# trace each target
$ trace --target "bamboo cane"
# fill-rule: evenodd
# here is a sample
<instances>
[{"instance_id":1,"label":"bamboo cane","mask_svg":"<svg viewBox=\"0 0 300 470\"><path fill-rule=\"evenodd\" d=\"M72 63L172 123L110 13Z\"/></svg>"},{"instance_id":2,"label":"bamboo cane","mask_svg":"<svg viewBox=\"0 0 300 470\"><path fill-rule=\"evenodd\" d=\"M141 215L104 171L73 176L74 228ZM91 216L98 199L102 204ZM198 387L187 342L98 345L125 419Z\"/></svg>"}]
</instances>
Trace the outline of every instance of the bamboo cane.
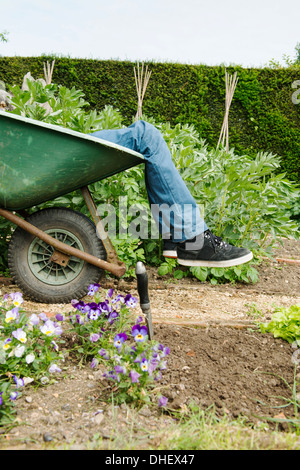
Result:
<instances>
[{"instance_id":1,"label":"bamboo cane","mask_svg":"<svg viewBox=\"0 0 300 470\"><path fill-rule=\"evenodd\" d=\"M236 71L233 76L229 76L225 69L225 112L217 147L218 148L221 142L223 147L225 146L226 151L229 152L229 124L228 126L229 118L229 111L238 80L237 73Z\"/></svg>"},{"instance_id":2,"label":"bamboo cane","mask_svg":"<svg viewBox=\"0 0 300 470\"><path fill-rule=\"evenodd\" d=\"M45 80L47 85L50 84L51 84L53 71L55 62L55 60L53 60L51 66L51 68L49 63L47 60L47 69L46 71L46 67L45 63L43 64Z\"/></svg>"},{"instance_id":3,"label":"bamboo cane","mask_svg":"<svg viewBox=\"0 0 300 470\"><path fill-rule=\"evenodd\" d=\"M142 114L142 105L144 97L150 78L152 71L148 72L148 66L146 66L145 75L144 74L144 63L142 63L142 68L140 72L139 63L137 63L137 72L135 66L134 69L134 74L137 93L138 101L137 112L135 117L135 121L137 121L141 118Z\"/></svg>"}]
</instances>

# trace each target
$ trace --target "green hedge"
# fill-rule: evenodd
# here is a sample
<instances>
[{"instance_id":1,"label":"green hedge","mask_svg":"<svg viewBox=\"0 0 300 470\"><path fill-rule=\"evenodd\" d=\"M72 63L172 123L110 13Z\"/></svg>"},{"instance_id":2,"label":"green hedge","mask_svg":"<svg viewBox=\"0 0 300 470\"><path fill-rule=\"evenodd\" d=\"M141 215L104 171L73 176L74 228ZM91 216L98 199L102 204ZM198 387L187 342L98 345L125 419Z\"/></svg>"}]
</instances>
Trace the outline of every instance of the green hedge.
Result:
<instances>
[{"instance_id":1,"label":"green hedge","mask_svg":"<svg viewBox=\"0 0 300 470\"><path fill-rule=\"evenodd\" d=\"M300 79L300 67L276 69L267 68L257 69L247 69L240 67L226 67L230 75L236 71L239 79L230 110L229 121L229 130L230 146L235 148L236 153L254 154L258 151L266 151L274 153L282 157L282 168L292 178L298 180L300 176L300 106L292 103L292 94L296 91L292 87L292 83ZM186 65L182 64L149 62L147 64L152 73L143 104L143 112L161 122L169 121L173 125L180 123L193 124L210 147L217 144L224 115L225 85L225 66ZM133 69L136 64L128 61L103 61L82 59L56 58L53 77L54 83L83 90L91 107L100 110L107 104L119 109L123 117L125 126L131 124L137 108L137 101ZM43 77L43 62L52 61L53 57L0 57L0 79L9 85L17 84L21 85L24 76L29 70L34 78Z\"/></svg>"}]
</instances>

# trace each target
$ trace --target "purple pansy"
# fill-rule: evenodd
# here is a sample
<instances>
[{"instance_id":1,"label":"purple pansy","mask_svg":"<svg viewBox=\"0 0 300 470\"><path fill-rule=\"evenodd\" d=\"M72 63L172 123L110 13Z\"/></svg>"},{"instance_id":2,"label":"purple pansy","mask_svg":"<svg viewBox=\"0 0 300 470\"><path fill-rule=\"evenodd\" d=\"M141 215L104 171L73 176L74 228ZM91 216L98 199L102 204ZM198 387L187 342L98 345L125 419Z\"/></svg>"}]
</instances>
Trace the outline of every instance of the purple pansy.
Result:
<instances>
[{"instance_id":1,"label":"purple pansy","mask_svg":"<svg viewBox=\"0 0 300 470\"><path fill-rule=\"evenodd\" d=\"M165 396L161 396L159 399L158 404L159 407L166 407L168 400Z\"/></svg>"},{"instance_id":2,"label":"purple pansy","mask_svg":"<svg viewBox=\"0 0 300 470\"><path fill-rule=\"evenodd\" d=\"M89 338L91 342L96 342L100 339L100 335L96 333L92 333Z\"/></svg>"},{"instance_id":3,"label":"purple pansy","mask_svg":"<svg viewBox=\"0 0 300 470\"><path fill-rule=\"evenodd\" d=\"M80 314L76 314L76 323L82 325L84 324L84 320L82 316Z\"/></svg>"},{"instance_id":4,"label":"purple pansy","mask_svg":"<svg viewBox=\"0 0 300 470\"><path fill-rule=\"evenodd\" d=\"M97 367L97 366L99 362L96 358L93 358L91 362L91 368L93 368Z\"/></svg>"},{"instance_id":5,"label":"purple pansy","mask_svg":"<svg viewBox=\"0 0 300 470\"><path fill-rule=\"evenodd\" d=\"M144 357L140 363L141 370L144 372L147 372L148 370L149 365L147 359Z\"/></svg>"},{"instance_id":6,"label":"purple pansy","mask_svg":"<svg viewBox=\"0 0 300 470\"><path fill-rule=\"evenodd\" d=\"M73 304L72 304L74 308L75 308L81 312L81 313L85 313L85 311L86 305L84 301L79 301L77 302Z\"/></svg>"},{"instance_id":7,"label":"purple pansy","mask_svg":"<svg viewBox=\"0 0 300 470\"><path fill-rule=\"evenodd\" d=\"M22 328L18 328L18 329L12 332L12 336L18 340L22 343L26 343L27 340L26 333Z\"/></svg>"},{"instance_id":8,"label":"purple pansy","mask_svg":"<svg viewBox=\"0 0 300 470\"><path fill-rule=\"evenodd\" d=\"M119 316L118 312L115 311L115 310L111 312L108 317L108 321L111 325Z\"/></svg>"},{"instance_id":9,"label":"purple pansy","mask_svg":"<svg viewBox=\"0 0 300 470\"><path fill-rule=\"evenodd\" d=\"M98 305L96 302L92 302L88 304L85 309L87 313L87 317L91 320L96 320L99 318L100 314L100 310Z\"/></svg>"},{"instance_id":10,"label":"purple pansy","mask_svg":"<svg viewBox=\"0 0 300 470\"><path fill-rule=\"evenodd\" d=\"M137 372L133 370L132 369L129 373L129 377L130 377L132 383L139 383L139 378L141 374L140 374Z\"/></svg>"},{"instance_id":11,"label":"purple pansy","mask_svg":"<svg viewBox=\"0 0 300 470\"><path fill-rule=\"evenodd\" d=\"M108 290L106 296L107 298L111 298L113 294L113 289L112 288Z\"/></svg>"},{"instance_id":12,"label":"purple pansy","mask_svg":"<svg viewBox=\"0 0 300 470\"><path fill-rule=\"evenodd\" d=\"M136 306L137 302L137 298L132 296L131 294L127 294L125 297L125 305L126 303L127 307L134 308Z\"/></svg>"},{"instance_id":13,"label":"purple pansy","mask_svg":"<svg viewBox=\"0 0 300 470\"><path fill-rule=\"evenodd\" d=\"M87 294L91 296L92 296L96 293L100 286L100 284L96 283L92 284L90 284L88 288L88 292Z\"/></svg>"},{"instance_id":14,"label":"purple pansy","mask_svg":"<svg viewBox=\"0 0 300 470\"><path fill-rule=\"evenodd\" d=\"M114 370L113 370L106 372L102 375L105 377L109 379L117 380L116 379L118 378L117 375Z\"/></svg>"},{"instance_id":15,"label":"purple pansy","mask_svg":"<svg viewBox=\"0 0 300 470\"><path fill-rule=\"evenodd\" d=\"M100 311L106 314L109 314L111 311L111 306L109 304L108 300L106 300L104 301L99 303L99 307Z\"/></svg>"},{"instance_id":16,"label":"purple pansy","mask_svg":"<svg viewBox=\"0 0 300 470\"><path fill-rule=\"evenodd\" d=\"M103 357L103 359L108 360L109 358L109 354L103 347L102 349L98 351L99 355Z\"/></svg>"},{"instance_id":17,"label":"purple pansy","mask_svg":"<svg viewBox=\"0 0 300 470\"><path fill-rule=\"evenodd\" d=\"M119 302L123 304L124 304L124 296L119 294L116 297L110 301L114 304Z\"/></svg>"},{"instance_id":18,"label":"purple pansy","mask_svg":"<svg viewBox=\"0 0 300 470\"><path fill-rule=\"evenodd\" d=\"M29 324L36 326L39 322L40 321L39 317L35 314L32 314L29 318Z\"/></svg>"},{"instance_id":19,"label":"purple pansy","mask_svg":"<svg viewBox=\"0 0 300 470\"><path fill-rule=\"evenodd\" d=\"M61 372L61 369L54 363L50 365L49 369L49 373L54 373L58 372L57 373Z\"/></svg>"},{"instance_id":20,"label":"purple pansy","mask_svg":"<svg viewBox=\"0 0 300 470\"><path fill-rule=\"evenodd\" d=\"M148 332L147 327L144 325L137 324L133 326L132 330L132 334L134 337L135 341L140 342L144 341L146 339Z\"/></svg>"},{"instance_id":21,"label":"purple pansy","mask_svg":"<svg viewBox=\"0 0 300 470\"><path fill-rule=\"evenodd\" d=\"M116 373L118 374L120 373L124 375L126 374L126 368L123 366L117 365L116 367L115 365L115 369L114 367Z\"/></svg>"},{"instance_id":22,"label":"purple pansy","mask_svg":"<svg viewBox=\"0 0 300 470\"><path fill-rule=\"evenodd\" d=\"M13 378L16 384L17 389L18 388L24 386L24 380L22 378L18 378L15 374L13 377Z\"/></svg>"},{"instance_id":23,"label":"purple pansy","mask_svg":"<svg viewBox=\"0 0 300 470\"><path fill-rule=\"evenodd\" d=\"M10 399L14 401L14 399L15 401L18 395L18 392L14 391L10 393Z\"/></svg>"},{"instance_id":24,"label":"purple pansy","mask_svg":"<svg viewBox=\"0 0 300 470\"><path fill-rule=\"evenodd\" d=\"M125 341L127 340L127 336L125 332L124 332L116 335L114 339L114 346L117 348L121 347L124 342Z\"/></svg>"}]
</instances>

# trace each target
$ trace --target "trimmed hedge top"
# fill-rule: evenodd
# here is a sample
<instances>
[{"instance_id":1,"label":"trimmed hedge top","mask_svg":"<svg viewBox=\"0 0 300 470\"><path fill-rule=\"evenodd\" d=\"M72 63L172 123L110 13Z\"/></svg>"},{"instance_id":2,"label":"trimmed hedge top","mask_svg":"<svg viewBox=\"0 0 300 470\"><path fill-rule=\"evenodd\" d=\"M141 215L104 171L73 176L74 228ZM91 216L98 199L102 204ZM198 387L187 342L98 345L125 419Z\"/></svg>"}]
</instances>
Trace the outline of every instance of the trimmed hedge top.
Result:
<instances>
[{"instance_id":1,"label":"trimmed hedge top","mask_svg":"<svg viewBox=\"0 0 300 470\"><path fill-rule=\"evenodd\" d=\"M293 83L300 79L300 68L264 69L248 69L236 66L226 68L229 74L237 73L239 79L229 112L229 135L230 147L234 147L237 153L255 154L259 151L269 151L282 157L282 168L292 179L300 180L300 105L293 102L292 97L296 90L292 87ZM158 122L168 121L173 125L180 123L193 125L210 146L217 146L225 109L225 66L192 65L146 62L152 73L143 104L143 113L154 118ZM52 81L57 84L82 90L92 109L101 110L107 104L119 109L124 119L124 125L130 125L137 110L137 99L133 69L136 64L128 61L118 61L60 58L56 58ZM43 62L52 61L53 57L43 57L0 57L0 79L8 85L21 85L25 74L30 71L34 78L43 77Z\"/></svg>"}]
</instances>

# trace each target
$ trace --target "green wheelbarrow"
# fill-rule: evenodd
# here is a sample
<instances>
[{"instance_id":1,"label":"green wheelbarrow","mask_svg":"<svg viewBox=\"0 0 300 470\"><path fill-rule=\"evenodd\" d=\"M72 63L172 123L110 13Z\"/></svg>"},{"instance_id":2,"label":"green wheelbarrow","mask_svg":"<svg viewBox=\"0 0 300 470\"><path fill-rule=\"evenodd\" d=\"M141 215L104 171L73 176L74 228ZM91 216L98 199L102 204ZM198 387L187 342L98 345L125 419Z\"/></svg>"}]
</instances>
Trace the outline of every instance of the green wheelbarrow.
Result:
<instances>
[{"instance_id":1,"label":"green wheelbarrow","mask_svg":"<svg viewBox=\"0 0 300 470\"><path fill-rule=\"evenodd\" d=\"M76 298L80 298L86 294L89 284L97 282L105 270L119 277L123 276L127 268L119 260L112 244L105 231L88 187L88 185L144 162L143 156L137 152L97 138L57 126L5 112L0 112L0 215L17 226L11 237L8 250L8 260L10 272L14 281L27 296L37 302L50 303L64 303ZM28 216L26 210L75 190L81 190L89 211L91 218L67 208L57 207L39 210Z\"/></svg>"}]
</instances>

